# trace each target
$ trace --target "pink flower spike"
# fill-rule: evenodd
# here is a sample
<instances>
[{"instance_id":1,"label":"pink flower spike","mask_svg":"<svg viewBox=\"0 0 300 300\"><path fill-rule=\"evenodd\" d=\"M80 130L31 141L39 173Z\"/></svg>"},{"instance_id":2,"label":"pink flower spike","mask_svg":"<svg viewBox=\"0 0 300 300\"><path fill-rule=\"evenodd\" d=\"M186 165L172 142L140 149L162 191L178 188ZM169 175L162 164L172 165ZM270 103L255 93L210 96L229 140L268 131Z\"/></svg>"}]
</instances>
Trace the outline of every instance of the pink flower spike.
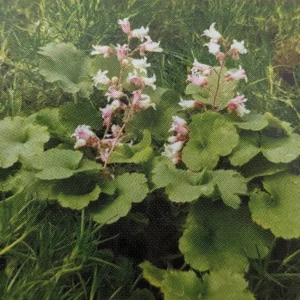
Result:
<instances>
[{"instance_id":1,"label":"pink flower spike","mask_svg":"<svg viewBox=\"0 0 300 300\"><path fill-rule=\"evenodd\" d=\"M119 61L123 61L123 60L126 56L128 53L129 49L127 45L125 43L122 47L120 44L117 44L116 51L117 49L117 57Z\"/></svg>"},{"instance_id":2,"label":"pink flower spike","mask_svg":"<svg viewBox=\"0 0 300 300\"><path fill-rule=\"evenodd\" d=\"M95 45L91 46L95 49L91 52L91 55L96 55L103 54L106 59L108 57L113 53L113 49L109 46L100 46L98 45L94 46Z\"/></svg>"},{"instance_id":3,"label":"pink flower spike","mask_svg":"<svg viewBox=\"0 0 300 300\"><path fill-rule=\"evenodd\" d=\"M195 84L201 87L202 87L208 84L208 78L199 74L191 74L193 75L189 75L187 80L190 82Z\"/></svg>"},{"instance_id":4,"label":"pink flower spike","mask_svg":"<svg viewBox=\"0 0 300 300\"><path fill-rule=\"evenodd\" d=\"M227 108L228 112L231 112L236 111L236 112L239 117L243 117L244 114L246 114L250 113L250 111L246 109L245 105L244 103L249 99L244 98L244 95L238 95L237 97L230 100L227 104Z\"/></svg>"},{"instance_id":5,"label":"pink flower spike","mask_svg":"<svg viewBox=\"0 0 300 300\"><path fill-rule=\"evenodd\" d=\"M203 36L204 35L215 41L220 41L222 38L222 36L214 27L216 23L212 23L209 29L208 30L204 30Z\"/></svg>"},{"instance_id":6,"label":"pink flower spike","mask_svg":"<svg viewBox=\"0 0 300 300\"><path fill-rule=\"evenodd\" d=\"M211 40L209 41L211 42L204 44L204 45L208 47L209 53L214 54L212 55L217 55L220 51L220 45L215 42L217 41Z\"/></svg>"},{"instance_id":7,"label":"pink flower spike","mask_svg":"<svg viewBox=\"0 0 300 300\"><path fill-rule=\"evenodd\" d=\"M118 24L120 25L122 30L123 30L124 33L129 34L130 34L131 30L130 25L129 18L125 18L122 20L118 20Z\"/></svg>"},{"instance_id":8,"label":"pink flower spike","mask_svg":"<svg viewBox=\"0 0 300 300\"><path fill-rule=\"evenodd\" d=\"M225 75L225 81L231 81L236 80L245 79L246 83L248 81L245 71L245 69L244 71L240 65L238 70L234 72L228 71Z\"/></svg>"}]
</instances>

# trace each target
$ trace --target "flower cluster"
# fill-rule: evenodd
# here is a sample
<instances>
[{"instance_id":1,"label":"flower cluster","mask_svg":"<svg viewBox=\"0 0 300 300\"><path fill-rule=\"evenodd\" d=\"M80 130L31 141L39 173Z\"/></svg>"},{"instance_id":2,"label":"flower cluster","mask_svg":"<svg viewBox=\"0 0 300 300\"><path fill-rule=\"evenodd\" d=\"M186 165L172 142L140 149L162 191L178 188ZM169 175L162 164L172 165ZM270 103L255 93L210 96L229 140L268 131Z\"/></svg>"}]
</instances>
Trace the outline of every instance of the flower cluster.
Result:
<instances>
[{"instance_id":1,"label":"flower cluster","mask_svg":"<svg viewBox=\"0 0 300 300\"><path fill-rule=\"evenodd\" d=\"M239 80L248 80L245 70L239 65L239 69L233 69L228 71L224 74L223 70L227 58L231 56L235 60L239 60L239 55L247 53L247 50L244 45L244 41L239 42L233 39L233 43L228 48L223 37L215 28L215 22L210 27L210 28L204 31L203 35L210 38L209 42L204 45L208 47L209 52L214 55L221 65L216 68L199 62L195 59L191 70L191 74L187 76L187 81L200 87L205 88L212 94L213 103L211 103L213 110L219 110L225 108L218 106L217 97L220 85L226 84L227 82ZM226 107L229 113L235 111L237 115L241 117L245 114L249 113L249 110L245 109L244 101L248 101L242 95L237 97L243 97L243 102L235 100L236 98L229 100ZM197 107L197 102L186 101L182 100L179 104L184 108L188 108ZM215 86L213 91L210 85L210 79L212 75L217 75L217 86ZM224 52L221 51L221 45ZM232 103L236 104L233 107Z\"/></svg>"},{"instance_id":2,"label":"flower cluster","mask_svg":"<svg viewBox=\"0 0 300 300\"><path fill-rule=\"evenodd\" d=\"M168 157L174 164L178 164L181 158L181 151L188 137L188 131L189 133L187 122L183 119L177 116L173 116L173 122L169 131L174 133L173 136L172 136L168 138L168 143L170 144L166 144L164 145L165 151L161 154L164 156Z\"/></svg>"},{"instance_id":3,"label":"flower cluster","mask_svg":"<svg viewBox=\"0 0 300 300\"><path fill-rule=\"evenodd\" d=\"M151 101L150 96L143 92L145 87L150 87L155 90L156 88L155 82L157 76L148 76L148 69L151 65L147 60L146 54L149 52L161 52L160 43L152 41L150 36L148 27L142 27L138 29L131 29L129 18L117 21L122 30L127 36L127 43L122 45L118 43L116 46L100 45L93 45L93 50L90 55L103 55L103 57L108 58L115 54L120 64L120 72L118 77L109 77L109 71L100 69L93 78L94 86L106 91L105 95L109 103L103 108L101 108L103 123L106 128L103 139L99 139L90 129L88 126L82 125L78 127L72 136L76 138L75 148L87 146L96 148L98 154L98 158L102 160L106 166L111 153L119 145L121 140L124 135L124 130L126 125L135 113L141 110L147 109L151 107L155 110L155 104ZM134 50L130 49L132 39L136 39L141 42ZM121 116L122 124L114 124L114 117L117 115Z\"/></svg>"},{"instance_id":4,"label":"flower cluster","mask_svg":"<svg viewBox=\"0 0 300 300\"><path fill-rule=\"evenodd\" d=\"M247 81L248 79L245 71L240 64L238 69L232 69L224 72L225 63L228 57L230 57L234 60L239 60L239 55L247 53L247 50L244 45L244 41L239 42L234 39L230 47L226 45L226 41L221 34L215 28L215 22L210 27L210 28L204 31L203 36L210 38L209 42L204 45L208 48L209 53L213 54L219 62L219 66L215 67L201 63L195 58L190 73L187 78L188 82L201 88L205 89L206 93L210 94L211 103L210 103L212 110L217 111L225 109L230 113L235 112L237 116L242 117L250 112L245 106L246 98L242 95L237 94L236 98L230 99L224 99L227 100L226 105L218 103L218 95L221 85L225 85L232 81L243 80ZM188 138L188 126L185 120L177 116L173 116L173 123L170 131L177 133L168 139L168 144L164 145L165 149L162 155L168 157L175 165L181 160L181 151ZM196 109L207 110L204 102L198 99L196 100L188 100L182 99L179 103L183 110L189 110ZM205 102L209 104L206 99Z\"/></svg>"}]
</instances>

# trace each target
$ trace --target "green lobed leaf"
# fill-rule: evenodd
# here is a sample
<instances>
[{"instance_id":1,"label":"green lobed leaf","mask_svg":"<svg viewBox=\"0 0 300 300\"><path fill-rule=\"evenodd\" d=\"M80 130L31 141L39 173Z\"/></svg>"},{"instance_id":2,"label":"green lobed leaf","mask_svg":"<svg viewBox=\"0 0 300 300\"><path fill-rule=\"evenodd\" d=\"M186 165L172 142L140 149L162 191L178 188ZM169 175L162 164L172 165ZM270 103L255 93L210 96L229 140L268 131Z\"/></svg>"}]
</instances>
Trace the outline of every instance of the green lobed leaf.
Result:
<instances>
[{"instance_id":1,"label":"green lobed leaf","mask_svg":"<svg viewBox=\"0 0 300 300\"><path fill-rule=\"evenodd\" d=\"M213 172L213 176L214 180L219 192L222 199L225 204L235 209L239 208L241 201L239 195L247 195L247 190L246 179L237 172L233 170L218 170Z\"/></svg>"},{"instance_id":2,"label":"green lobed leaf","mask_svg":"<svg viewBox=\"0 0 300 300\"><path fill-rule=\"evenodd\" d=\"M189 271L185 272L171 269L165 270L160 269L154 266L149 262L145 261L139 265L143 271L143 277L147 280L154 286L160 288L164 295L164 300L186 300L203 299L200 296L203 288L202 283L193 271Z\"/></svg>"},{"instance_id":3,"label":"green lobed leaf","mask_svg":"<svg viewBox=\"0 0 300 300\"><path fill-rule=\"evenodd\" d=\"M84 97L88 97L92 91L92 82L89 75L91 68L91 59L85 56L83 52L79 50L73 45L69 43L50 43L40 49L38 53L42 55L40 66L40 72L49 83L57 82L60 88L69 93L75 93L80 92Z\"/></svg>"},{"instance_id":4,"label":"green lobed leaf","mask_svg":"<svg viewBox=\"0 0 300 300\"><path fill-rule=\"evenodd\" d=\"M238 143L239 137L235 128L232 124L225 119L225 117L217 113L211 112L207 112L202 114L198 114L194 116L190 125L190 138L187 144L183 150L182 159L188 168L194 171L197 171L204 168L213 169L217 165L220 156L225 156L231 153Z\"/></svg>"},{"instance_id":5,"label":"green lobed leaf","mask_svg":"<svg viewBox=\"0 0 300 300\"><path fill-rule=\"evenodd\" d=\"M180 240L179 248L184 255L186 262L199 271L204 271L208 270L213 271L224 269L237 273L243 273L248 270L249 265L248 258L264 258L268 253L274 237L268 232L260 228L252 222L250 213L245 206L237 210L227 207L221 206L215 203L203 203L203 199L192 204L183 235Z\"/></svg>"},{"instance_id":6,"label":"green lobed leaf","mask_svg":"<svg viewBox=\"0 0 300 300\"><path fill-rule=\"evenodd\" d=\"M134 163L138 164L139 163L146 162L151 156L153 152L153 150L151 146L151 135L149 131L148 130L144 130L143 137L142 141L139 143L135 145L130 146L126 144L123 145L116 148L116 149L112 154L110 160L109 158L109 163Z\"/></svg>"},{"instance_id":7,"label":"green lobed leaf","mask_svg":"<svg viewBox=\"0 0 300 300\"><path fill-rule=\"evenodd\" d=\"M233 149L232 153L229 158L230 162L233 166L241 166L248 162L259 153L260 153L260 148L258 143L259 137L259 135L255 132L247 131L243 131L240 133L240 137L238 145Z\"/></svg>"},{"instance_id":8,"label":"green lobed leaf","mask_svg":"<svg viewBox=\"0 0 300 300\"><path fill-rule=\"evenodd\" d=\"M143 174L134 173L130 174L126 173L115 178L115 184L117 192L117 197L107 197L99 200L96 205L92 206L91 213L93 220L101 224L110 224L127 215L130 210L133 203L137 203L142 201L146 196L148 192L147 179Z\"/></svg>"},{"instance_id":9,"label":"green lobed leaf","mask_svg":"<svg viewBox=\"0 0 300 300\"><path fill-rule=\"evenodd\" d=\"M261 154L259 154L252 159L247 163L243 165L240 169L240 171L244 177L246 177L247 181L249 181L253 179L253 178L266 176L275 174L283 171L287 169L288 165L281 163L273 163L269 161Z\"/></svg>"},{"instance_id":10,"label":"green lobed leaf","mask_svg":"<svg viewBox=\"0 0 300 300\"><path fill-rule=\"evenodd\" d=\"M296 159L300 154L300 135L294 133L288 136L278 138L265 136L262 137L262 141L261 150L263 155L270 161L274 163L288 163Z\"/></svg>"},{"instance_id":11,"label":"green lobed leaf","mask_svg":"<svg viewBox=\"0 0 300 300\"><path fill-rule=\"evenodd\" d=\"M268 112L267 111L264 115L264 117L268 122L268 126L264 131L264 133L270 136L277 137L287 136L291 134L292 134L293 130L288 122L282 121Z\"/></svg>"},{"instance_id":12,"label":"green lobed leaf","mask_svg":"<svg viewBox=\"0 0 300 300\"><path fill-rule=\"evenodd\" d=\"M81 176L74 176L70 178L58 181L55 185L52 190L51 196L49 198L54 200L58 200L61 206L66 207L73 209L80 210L89 205L90 202L97 200L101 191L100 186L96 185L95 181L87 176Z\"/></svg>"},{"instance_id":13,"label":"green lobed leaf","mask_svg":"<svg viewBox=\"0 0 300 300\"><path fill-rule=\"evenodd\" d=\"M57 108L46 108L41 110L35 114L35 121L39 124L43 126L47 126L48 127L48 131L53 135L59 137L70 137L70 133L72 133L65 128L60 120L59 115L59 109Z\"/></svg>"},{"instance_id":14,"label":"green lobed leaf","mask_svg":"<svg viewBox=\"0 0 300 300\"><path fill-rule=\"evenodd\" d=\"M41 154L29 159L25 161L27 165L37 170L36 177L45 180L51 180L69 178L75 174L83 155L82 153L78 151L59 149L51 149Z\"/></svg>"},{"instance_id":15,"label":"green lobed leaf","mask_svg":"<svg viewBox=\"0 0 300 300\"><path fill-rule=\"evenodd\" d=\"M161 88L158 88L154 91L150 90L146 93L150 96L152 102L156 104L156 108L155 110L151 108L139 112L135 114L128 124L127 128L128 132L138 136L146 129L150 132L153 138L157 140L166 140L169 135L168 131L171 125L172 121L172 116L175 116L180 108L178 104L180 100L179 95L174 91Z\"/></svg>"},{"instance_id":16,"label":"green lobed leaf","mask_svg":"<svg viewBox=\"0 0 300 300\"><path fill-rule=\"evenodd\" d=\"M211 271L210 274L203 274L203 282L204 290L203 297L200 299L207 300L253 300L256 298L254 296L247 288L248 285L244 278L242 274L232 272L229 270L221 270L217 271Z\"/></svg>"},{"instance_id":17,"label":"green lobed leaf","mask_svg":"<svg viewBox=\"0 0 300 300\"><path fill-rule=\"evenodd\" d=\"M8 117L1 121L0 122L0 137L1 141L0 146L0 167L4 168L8 168L18 161L21 156L27 158L42 153L44 149L44 144L48 141L50 137L47 131L47 127L32 124L28 122L24 119L20 117L16 117L12 118Z\"/></svg>"},{"instance_id":18,"label":"green lobed leaf","mask_svg":"<svg viewBox=\"0 0 300 300\"><path fill-rule=\"evenodd\" d=\"M246 115L242 117L244 118L239 118L239 122L237 122L237 126L242 129L247 130L255 131L259 131L263 129L268 125L268 121L266 117L263 115L257 114L253 114L251 113Z\"/></svg>"},{"instance_id":19,"label":"green lobed leaf","mask_svg":"<svg viewBox=\"0 0 300 300\"><path fill-rule=\"evenodd\" d=\"M170 200L176 202L190 202L196 200L201 196L208 196L212 194L214 190L214 185L211 176L205 171L198 173L188 173L187 171L178 169L171 163L166 159L156 165L153 170L152 182L154 183L156 188L166 187L166 192Z\"/></svg>"},{"instance_id":20,"label":"green lobed leaf","mask_svg":"<svg viewBox=\"0 0 300 300\"><path fill-rule=\"evenodd\" d=\"M156 267L149 262L147 261L142 262L144 263L139 264L139 266L143 271L143 277L150 282L152 286L159 287L159 289L162 285L162 281L164 280L164 277L168 271L160 269Z\"/></svg>"},{"instance_id":21,"label":"green lobed leaf","mask_svg":"<svg viewBox=\"0 0 300 300\"><path fill-rule=\"evenodd\" d=\"M101 130L102 126L102 118L100 112L96 109L88 102L83 103L81 102L77 103L69 102L65 102L59 109L59 117L64 126L68 129L72 134L78 125L87 125L92 127L90 128L97 130Z\"/></svg>"},{"instance_id":22,"label":"green lobed leaf","mask_svg":"<svg viewBox=\"0 0 300 300\"><path fill-rule=\"evenodd\" d=\"M300 178L299 176L286 173L280 173L264 178L263 185L267 193L259 190L254 191L251 196L249 204L250 211L251 211L253 220L265 229L270 229L275 236L287 239L298 238L300 237L300 220L299 216L300 206L299 198L300 192Z\"/></svg>"},{"instance_id":23,"label":"green lobed leaf","mask_svg":"<svg viewBox=\"0 0 300 300\"><path fill-rule=\"evenodd\" d=\"M202 283L193 271L186 271L186 272L174 270L168 270L167 274L165 275L162 283L161 290L164 294L164 300L190 300L201 299L201 294L203 287Z\"/></svg>"}]
</instances>

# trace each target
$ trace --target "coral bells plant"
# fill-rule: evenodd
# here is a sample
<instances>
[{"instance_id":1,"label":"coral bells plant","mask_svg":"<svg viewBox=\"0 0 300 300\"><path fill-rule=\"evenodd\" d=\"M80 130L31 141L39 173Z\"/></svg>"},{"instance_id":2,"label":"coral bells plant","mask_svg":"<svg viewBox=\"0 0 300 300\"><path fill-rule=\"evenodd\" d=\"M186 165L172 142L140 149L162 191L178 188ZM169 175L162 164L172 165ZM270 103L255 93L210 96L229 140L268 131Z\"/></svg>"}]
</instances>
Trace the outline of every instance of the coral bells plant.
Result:
<instances>
[{"instance_id":1,"label":"coral bells plant","mask_svg":"<svg viewBox=\"0 0 300 300\"><path fill-rule=\"evenodd\" d=\"M124 135L124 131L126 126L132 117L139 111L151 108L155 110L155 105L151 100L150 96L143 92L146 87L151 87L154 91L156 88L156 76L148 77L148 69L151 65L147 60L146 55L150 52L161 52L162 48L159 46L159 42L154 42L149 35L149 27L143 27L131 30L131 26L129 18L117 21L123 31L127 36L127 43L123 45L111 46L94 45L91 55L102 55L105 59L115 55L120 65L120 71L118 76L108 77L108 70L104 70L100 69L93 78L94 86L106 91L105 95L109 104L100 109L102 114L103 123L106 128L103 138L99 138L85 125L79 125L72 137L76 137L75 149L86 146L95 148L97 153L97 158L101 160L106 166L114 149L119 146ZM131 50L132 40L137 40L141 43ZM122 119L121 123L114 124L114 117L118 115Z\"/></svg>"}]
</instances>

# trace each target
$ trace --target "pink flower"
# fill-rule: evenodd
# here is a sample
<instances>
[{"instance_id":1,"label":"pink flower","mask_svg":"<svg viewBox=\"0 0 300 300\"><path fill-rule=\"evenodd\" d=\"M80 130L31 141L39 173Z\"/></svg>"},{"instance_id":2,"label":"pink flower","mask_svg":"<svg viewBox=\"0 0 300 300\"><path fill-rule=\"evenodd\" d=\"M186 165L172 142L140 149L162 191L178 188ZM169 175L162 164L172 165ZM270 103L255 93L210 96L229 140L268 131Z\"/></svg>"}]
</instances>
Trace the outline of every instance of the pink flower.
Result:
<instances>
[{"instance_id":1,"label":"pink flower","mask_svg":"<svg viewBox=\"0 0 300 300\"><path fill-rule=\"evenodd\" d=\"M140 39L142 41L148 36L149 28L150 27L146 27L146 28L142 26L141 28L132 30L131 33L131 37L134 37Z\"/></svg>"},{"instance_id":2,"label":"pink flower","mask_svg":"<svg viewBox=\"0 0 300 300\"><path fill-rule=\"evenodd\" d=\"M186 121L183 119L177 116L172 116L173 122L170 129L169 128L169 132L172 131L174 131L181 135L186 136L188 134L188 130Z\"/></svg>"},{"instance_id":3,"label":"pink flower","mask_svg":"<svg viewBox=\"0 0 300 300\"><path fill-rule=\"evenodd\" d=\"M114 112L114 111L111 107L110 105L106 105L106 107L100 109L102 113L103 123L106 127L110 126L112 117Z\"/></svg>"},{"instance_id":4,"label":"pink flower","mask_svg":"<svg viewBox=\"0 0 300 300\"><path fill-rule=\"evenodd\" d=\"M129 73L128 75L128 79L127 79L129 83L134 85L138 88L143 88L145 85L144 79L143 78L138 76L136 71L135 69L134 73Z\"/></svg>"},{"instance_id":5,"label":"pink flower","mask_svg":"<svg viewBox=\"0 0 300 300\"><path fill-rule=\"evenodd\" d=\"M110 101L112 99L119 99L124 96L124 93L123 92L116 89L115 87L111 86L108 90L106 94L104 95L108 97L108 101Z\"/></svg>"},{"instance_id":6,"label":"pink flower","mask_svg":"<svg viewBox=\"0 0 300 300\"><path fill-rule=\"evenodd\" d=\"M159 47L160 42L153 42L150 37L146 37L147 39L147 41L145 43L141 44L139 48L140 50L140 55L145 55L145 52L162 52L163 50L163 49Z\"/></svg>"},{"instance_id":7,"label":"pink flower","mask_svg":"<svg viewBox=\"0 0 300 300\"><path fill-rule=\"evenodd\" d=\"M75 149L85 146L88 144L90 138L96 138L96 136L94 132L90 130L90 126L84 125L79 125L75 130L71 137L75 137L76 138L76 142L74 146Z\"/></svg>"},{"instance_id":8,"label":"pink flower","mask_svg":"<svg viewBox=\"0 0 300 300\"><path fill-rule=\"evenodd\" d=\"M196 106L196 102L198 101L194 100L185 100L181 99L181 102L180 100L179 104L183 109L195 108Z\"/></svg>"},{"instance_id":9,"label":"pink flower","mask_svg":"<svg viewBox=\"0 0 300 300\"><path fill-rule=\"evenodd\" d=\"M132 104L133 106L137 106L138 107L141 100L141 94L142 94L141 90L137 90L133 92L133 97Z\"/></svg>"},{"instance_id":10,"label":"pink flower","mask_svg":"<svg viewBox=\"0 0 300 300\"><path fill-rule=\"evenodd\" d=\"M212 67L208 65L204 64L198 62L197 59L195 59L193 64L192 73L198 73L196 72L201 71L204 76L208 76L211 75L212 71Z\"/></svg>"},{"instance_id":11,"label":"pink flower","mask_svg":"<svg viewBox=\"0 0 300 300\"><path fill-rule=\"evenodd\" d=\"M125 58L128 53L129 49L127 45L125 43L122 47L120 44L117 44L117 49L116 47L117 53L117 57L119 61L121 61Z\"/></svg>"},{"instance_id":12,"label":"pink flower","mask_svg":"<svg viewBox=\"0 0 300 300\"><path fill-rule=\"evenodd\" d=\"M221 45L217 44L215 40L210 40L210 42L205 44L204 45L208 47L209 53L214 54L212 55L217 55L220 51L220 46Z\"/></svg>"},{"instance_id":13,"label":"pink flower","mask_svg":"<svg viewBox=\"0 0 300 300\"><path fill-rule=\"evenodd\" d=\"M246 83L247 81L247 77L245 71L245 69L244 71L240 65L238 70L234 72L228 71L225 75L225 81L231 81L236 80L245 79Z\"/></svg>"},{"instance_id":14,"label":"pink flower","mask_svg":"<svg viewBox=\"0 0 300 300\"><path fill-rule=\"evenodd\" d=\"M94 46L95 45L91 46L95 49L91 52L91 55L96 55L103 54L105 58L110 56L113 52L113 49L109 46L100 46L98 45Z\"/></svg>"},{"instance_id":15,"label":"pink flower","mask_svg":"<svg viewBox=\"0 0 300 300\"><path fill-rule=\"evenodd\" d=\"M237 97L230 100L227 104L227 108L228 112L236 111L236 112L239 117L243 117L244 114L246 114L250 113L250 111L246 109L245 105L244 103L249 99L244 98L244 95L238 95Z\"/></svg>"},{"instance_id":16,"label":"pink flower","mask_svg":"<svg viewBox=\"0 0 300 300\"><path fill-rule=\"evenodd\" d=\"M171 144L165 144L164 146L165 150L162 154L162 155L167 157L175 164L179 163L180 159L181 159L181 155L180 151L182 150L184 143L184 141L177 141Z\"/></svg>"},{"instance_id":17,"label":"pink flower","mask_svg":"<svg viewBox=\"0 0 300 300\"><path fill-rule=\"evenodd\" d=\"M187 80L190 82L195 84L201 87L202 87L208 84L208 78L199 74L191 74L193 75L189 75Z\"/></svg>"},{"instance_id":18,"label":"pink flower","mask_svg":"<svg viewBox=\"0 0 300 300\"><path fill-rule=\"evenodd\" d=\"M105 71L99 70L96 75L92 78L94 81L94 85L97 86L98 84L109 85L111 81L110 80L106 75L108 72L106 69Z\"/></svg>"},{"instance_id":19,"label":"pink flower","mask_svg":"<svg viewBox=\"0 0 300 300\"><path fill-rule=\"evenodd\" d=\"M231 46L230 51L232 54L234 59L237 60L239 59L239 54L245 54L247 53L247 49L244 46L244 41L238 42L237 40L233 40L233 44Z\"/></svg>"},{"instance_id":20,"label":"pink flower","mask_svg":"<svg viewBox=\"0 0 300 300\"><path fill-rule=\"evenodd\" d=\"M142 58L144 59L132 59L132 61L131 62L134 68L140 70L138 71L145 73L143 74L147 74L147 67L149 67L152 65L149 63L147 63L147 57Z\"/></svg>"},{"instance_id":21,"label":"pink flower","mask_svg":"<svg viewBox=\"0 0 300 300\"><path fill-rule=\"evenodd\" d=\"M122 20L118 20L118 24L120 25L122 30L123 30L124 33L129 34L130 34L131 30L130 25L129 18L125 18Z\"/></svg>"},{"instance_id":22,"label":"pink flower","mask_svg":"<svg viewBox=\"0 0 300 300\"><path fill-rule=\"evenodd\" d=\"M151 78L147 77L142 77L143 80L145 85L147 86L151 86L153 89L154 90L156 89L156 85L154 84L156 80L156 75L154 74Z\"/></svg>"},{"instance_id":23,"label":"pink flower","mask_svg":"<svg viewBox=\"0 0 300 300\"><path fill-rule=\"evenodd\" d=\"M204 34L202 35L204 35L215 41L218 41L222 39L222 36L214 27L216 23L212 23L209 29L208 30L204 30Z\"/></svg>"},{"instance_id":24,"label":"pink flower","mask_svg":"<svg viewBox=\"0 0 300 300\"><path fill-rule=\"evenodd\" d=\"M146 109L150 107L153 107L155 110L155 103L152 103L151 100L150 96L149 96L146 94L142 94L142 91L140 90L138 90L134 92L133 95L132 105L134 106L137 111L142 109Z\"/></svg>"}]
</instances>

